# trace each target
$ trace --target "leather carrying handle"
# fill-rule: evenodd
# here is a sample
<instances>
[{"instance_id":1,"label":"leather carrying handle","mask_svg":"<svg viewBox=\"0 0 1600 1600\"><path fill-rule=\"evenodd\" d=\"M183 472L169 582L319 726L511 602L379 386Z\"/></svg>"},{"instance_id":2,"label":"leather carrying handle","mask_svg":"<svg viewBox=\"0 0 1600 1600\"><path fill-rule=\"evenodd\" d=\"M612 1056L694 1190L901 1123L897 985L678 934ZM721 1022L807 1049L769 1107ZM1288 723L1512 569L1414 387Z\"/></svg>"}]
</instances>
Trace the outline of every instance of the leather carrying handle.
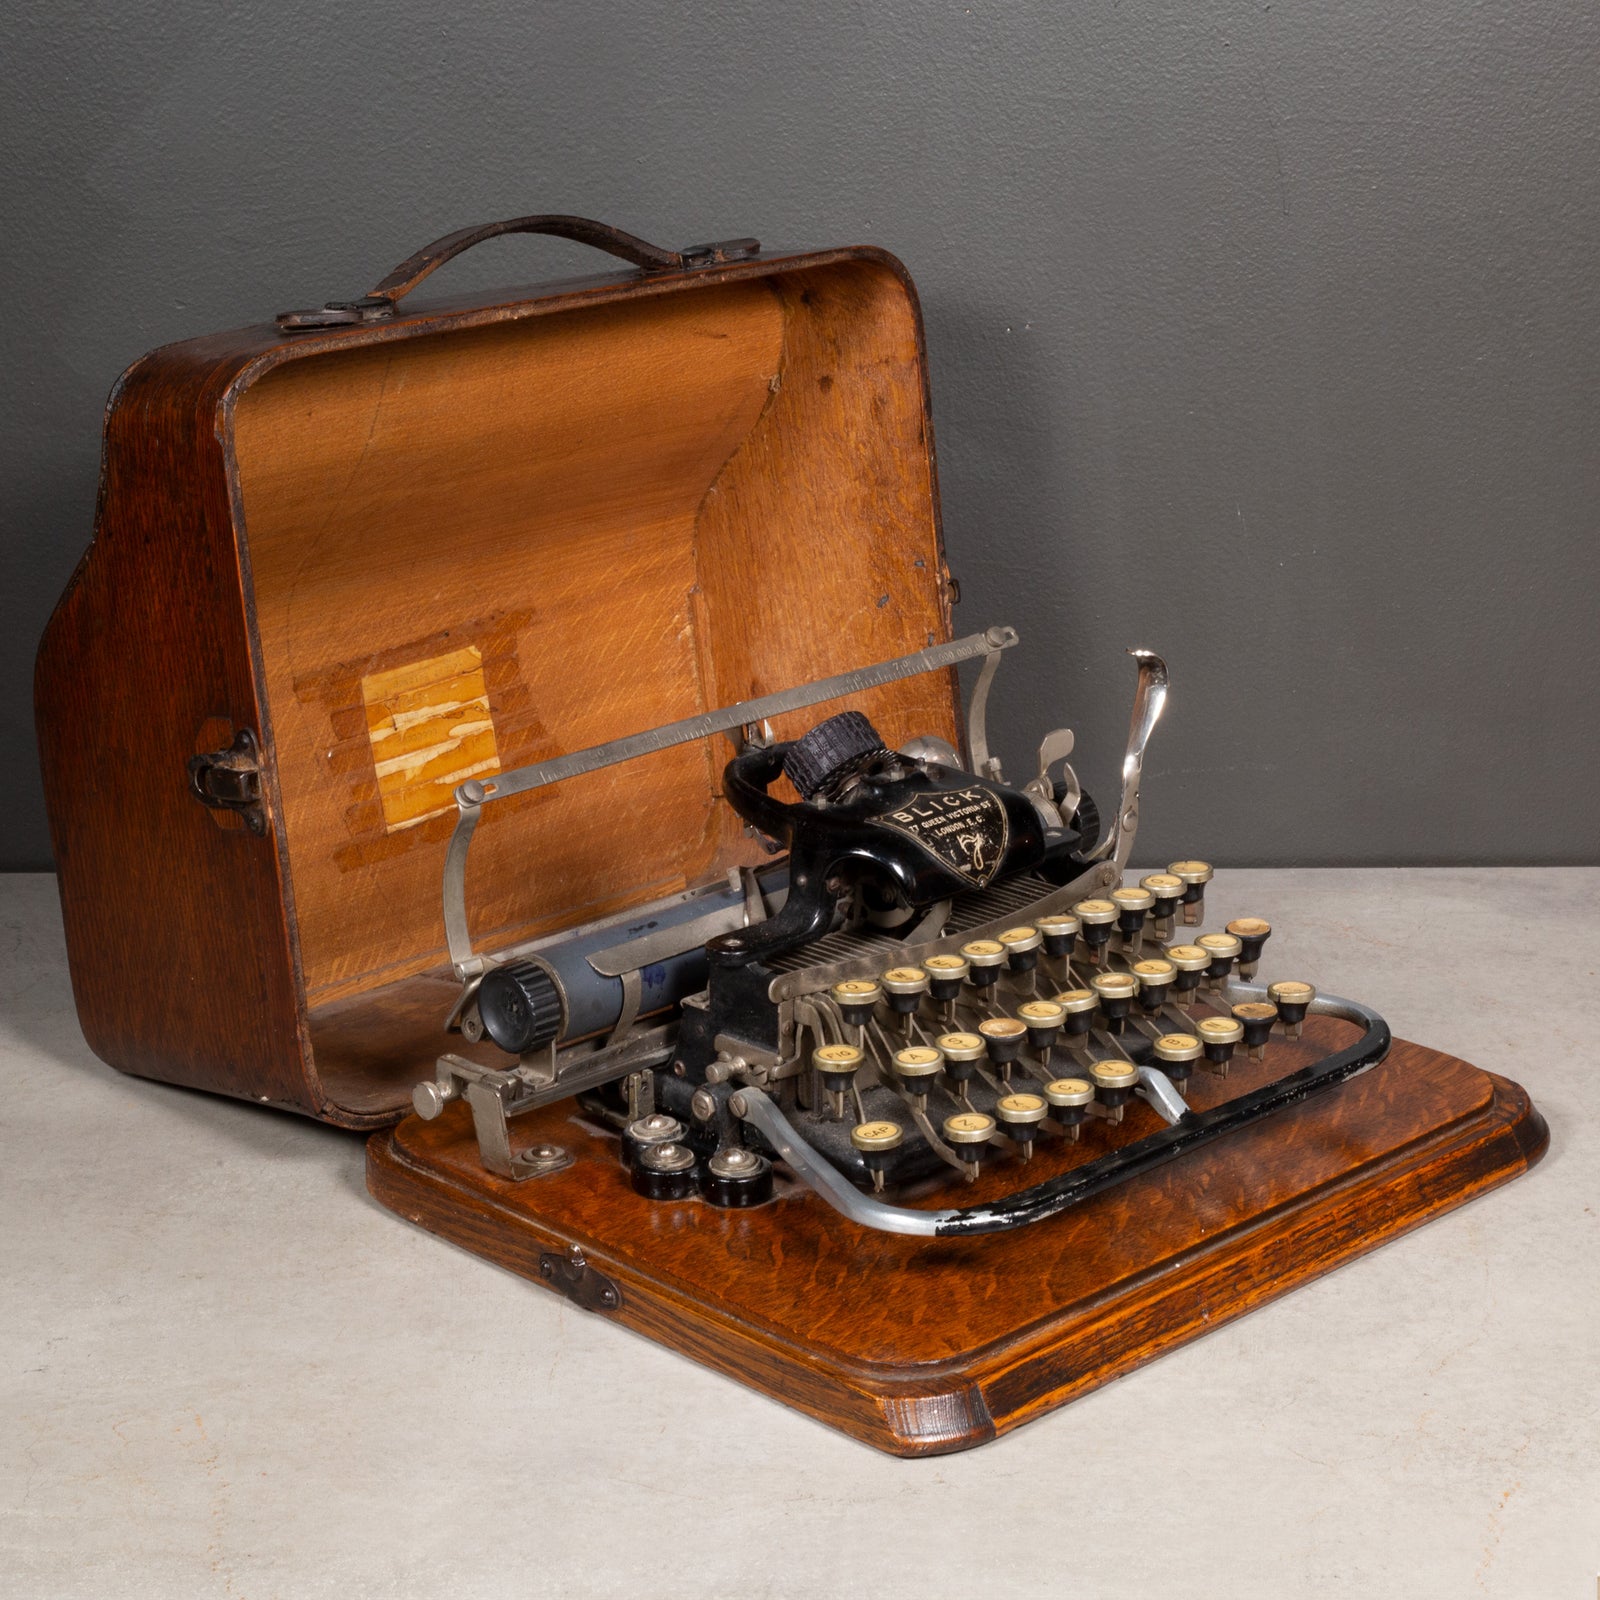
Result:
<instances>
[{"instance_id":1,"label":"leather carrying handle","mask_svg":"<svg viewBox=\"0 0 1600 1600\"><path fill-rule=\"evenodd\" d=\"M491 238L514 233L541 234L564 238L605 251L647 272L678 270L686 264L683 254L663 248L604 223L573 215L539 214L489 223L454 231L429 244L400 264L372 289L368 298L394 303L413 290L435 270L467 250Z\"/></svg>"},{"instance_id":2,"label":"leather carrying handle","mask_svg":"<svg viewBox=\"0 0 1600 1600\"><path fill-rule=\"evenodd\" d=\"M442 265L481 242L508 233L546 234L585 244L621 258L648 274L685 270L745 259L760 253L760 242L750 237L686 247L683 251L668 250L596 220L570 215L540 214L495 222L458 230L429 244L395 268L367 295L355 301L329 301L323 307L281 312L276 319L279 332L288 335L354 325L385 322L395 316L397 303Z\"/></svg>"}]
</instances>

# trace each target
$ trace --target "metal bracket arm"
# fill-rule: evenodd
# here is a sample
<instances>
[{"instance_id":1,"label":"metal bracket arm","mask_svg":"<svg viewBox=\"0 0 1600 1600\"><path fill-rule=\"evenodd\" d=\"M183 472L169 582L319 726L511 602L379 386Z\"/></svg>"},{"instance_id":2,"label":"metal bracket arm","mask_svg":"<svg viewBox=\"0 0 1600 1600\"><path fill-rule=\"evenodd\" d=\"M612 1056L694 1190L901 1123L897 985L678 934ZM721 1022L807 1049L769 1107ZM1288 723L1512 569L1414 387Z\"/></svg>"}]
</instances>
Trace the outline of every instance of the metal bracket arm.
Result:
<instances>
[{"instance_id":1,"label":"metal bracket arm","mask_svg":"<svg viewBox=\"0 0 1600 1600\"><path fill-rule=\"evenodd\" d=\"M603 744L485 778L465 781L454 792L459 815L446 852L442 886L443 914L448 951L457 977L463 981L485 970L485 959L473 953L465 896L466 865L472 838L485 804L706 737L743 728L783 714L985 655L996 662L999 652L1019 642L1015 629L997 625L977 634L842 674L654 728Z\"/></svg>"}]
</instances>

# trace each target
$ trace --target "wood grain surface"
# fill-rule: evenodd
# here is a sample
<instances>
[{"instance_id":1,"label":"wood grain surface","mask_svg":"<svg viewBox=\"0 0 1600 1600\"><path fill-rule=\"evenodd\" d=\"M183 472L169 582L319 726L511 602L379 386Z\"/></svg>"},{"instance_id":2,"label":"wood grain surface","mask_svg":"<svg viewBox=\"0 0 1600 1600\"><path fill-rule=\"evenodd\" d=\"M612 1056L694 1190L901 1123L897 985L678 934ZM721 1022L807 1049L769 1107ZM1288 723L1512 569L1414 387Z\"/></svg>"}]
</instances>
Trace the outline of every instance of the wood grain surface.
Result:
<instances>
[{"instance_id":1,"label":"wood grain surface","mask_svg":"<svg viewBox=\"0 0 1600 1600\"><path fill-rule=\"evenodd\" d=\"M368 1187L392 1211L537 1282L541 1253L577 1247L623 1291L614 1319L887 1452L913 1456L965 1449L1012 1428L1524 1171L1544 1152L1546 1129L1518 1085L1417 1045L1399 1042L1381 1067L1029 1228L974 1239L919 1240L862 1229L792 1183L764 1208L726 1213L701 1202L653 1203L633 1194L614 1141L559 1104L515 1122L514 1144L554 1141L574 1151L575 1165L553 1176L513 1184L482 1170L465 1107L453 1105L431 1124L412 1117L369 1141ZM918 1204L963 1204L1031 1183L1153 1130L1152 1112L1140 1105L1120 1130L1096 1125L1078 1145L1052 1139L1026 1168L1000 1158L975 1186L945 1186ZM1239 1092L1344 1041L1344 1023L1314 1018L1300 1046L1276 1042L1265 1064L1197 1088L1195 1100Z\"/></svg>"}]
</instances>

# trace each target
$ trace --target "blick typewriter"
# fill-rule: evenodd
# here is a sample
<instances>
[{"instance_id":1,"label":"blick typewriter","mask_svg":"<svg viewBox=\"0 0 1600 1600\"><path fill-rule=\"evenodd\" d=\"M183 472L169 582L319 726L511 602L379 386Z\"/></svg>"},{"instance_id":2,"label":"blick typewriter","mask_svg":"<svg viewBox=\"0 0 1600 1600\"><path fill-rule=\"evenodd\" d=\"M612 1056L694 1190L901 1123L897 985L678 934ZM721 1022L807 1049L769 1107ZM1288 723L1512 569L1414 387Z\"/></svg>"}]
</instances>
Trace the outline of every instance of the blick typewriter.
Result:
<instances>
[{"instance_id":1,"label":"blick typewriter","mask_svg":"<svg viewBox=\"0 0 1600 1600\"><path fill-rule=\"evenodd\" d=\"M151 351L119 379L108 404L95 536L40 642L34 698L74 996L86 1041L113 1067L364 1133L369 1191L399 1216L875 1447L914 1456L979 1445L1528 1168L1544 1148L1544 1125L1516 1084L1402 1039L1272 938L1273 905L1234 904L1201 860L1131 872L1145 750L1168 693L1165 665L1141 650L1118 793L1084 794L1070 731L1044 731L1031 770L1007 776L989 745L987 705L1011 630L957 636L941 521L923 323L905 265L874 245L779 251L741 237L672 250L584 217L538 214L466 228L433 242L360 294ZM600 274L422 304L412 293L460 253L507 234L553 235L612 258ZM537 1314L504 1329L495 1370L514 1373L541 1339ZM957 668L975 675L963 720Z\"/></svg>"},{"instance_id":2,"label":"blick typewriter","mask_svg":"<svg viewBox=\"0 0 1600 1600\"><path fill-rule=\"evenodd\" d=\"M565 1148L514 1139L518 1117L568 1097L609 1130L636 1193L656 1203L741 1209L770 1203L779 1171L861 1227L936 1238L991 1233L1041 1223L1091 1195L1247 1126L1382 1061L1391 1035L1381 1016L1297 976L1256 983L1272 927L1257 916L1199 933L1212 866L1196 859L1130 879L1145 749L1168 695L1166 664L1142 648L1119 799L1105 824L1071 767L1072 731L1048 731L1029 781L1013 788L986 747L987 696L1015 630L996 626L983 634L461 787L444 880L444 918L462 991L446 1025L472 1042L487 1039L509 1059L493 1067L446 1052L413 1097L425 1120L464 1097L487 1171L524 1182L569 1164ZM464 896L468 848L484 806L510 796L717 733L737 746L723 773L723 797L777 861L632 912L482 958L472 953ZM768 718L979 656L983 662L967 717L968 751L926 735L891 750L860 711L836 712L794 740L773 740ZM1311 1014L1347 1020L1359 1036L1309 1062L1277 1059ZM1014 1189L980 1204L929 1204L929 1195L961 1194L988 1167L1004 1168ZM1225 1089L1235 1063L1270 1061L1236 1093ZM1127 1125L1134 1101L1154 1112L1159 1132Z\"/></svg>"}]
</instances>

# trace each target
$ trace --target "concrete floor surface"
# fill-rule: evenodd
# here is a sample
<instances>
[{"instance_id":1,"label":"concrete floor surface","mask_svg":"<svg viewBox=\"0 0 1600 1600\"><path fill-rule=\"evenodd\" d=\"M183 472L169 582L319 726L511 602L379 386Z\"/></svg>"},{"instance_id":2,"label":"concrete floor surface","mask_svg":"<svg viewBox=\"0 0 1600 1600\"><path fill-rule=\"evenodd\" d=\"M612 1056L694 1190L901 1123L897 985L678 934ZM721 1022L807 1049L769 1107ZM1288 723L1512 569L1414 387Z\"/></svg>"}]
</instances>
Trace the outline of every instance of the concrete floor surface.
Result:
<instances>
[{"instance_id":1,"label":"concrete floor surface","mask_svg":"<svg viewBox=\"0 0 1600 1600\"><path fill-rule=\"evenodd\" d=\"M580 1596L819 1597L1051 1596L1255 1600L1592 1596L1600 1571L1600 1130L1595 959L1600 870L1223 871L1209 898L1207 924L1256 911L1276 926L1263 976L1295 975L1376 1006L1397 1031L1521 1080L1550 1123L1551 1153L1534 1173L995 1443L964 1455L909 1463L886 1458L408 1226L365 1195L362 1140L287 1115L119 1076L90 1056L73 1016L53 878L0 878L0 1285L0 1594L22 1597Z\"/></svg>"}]
</instances>

